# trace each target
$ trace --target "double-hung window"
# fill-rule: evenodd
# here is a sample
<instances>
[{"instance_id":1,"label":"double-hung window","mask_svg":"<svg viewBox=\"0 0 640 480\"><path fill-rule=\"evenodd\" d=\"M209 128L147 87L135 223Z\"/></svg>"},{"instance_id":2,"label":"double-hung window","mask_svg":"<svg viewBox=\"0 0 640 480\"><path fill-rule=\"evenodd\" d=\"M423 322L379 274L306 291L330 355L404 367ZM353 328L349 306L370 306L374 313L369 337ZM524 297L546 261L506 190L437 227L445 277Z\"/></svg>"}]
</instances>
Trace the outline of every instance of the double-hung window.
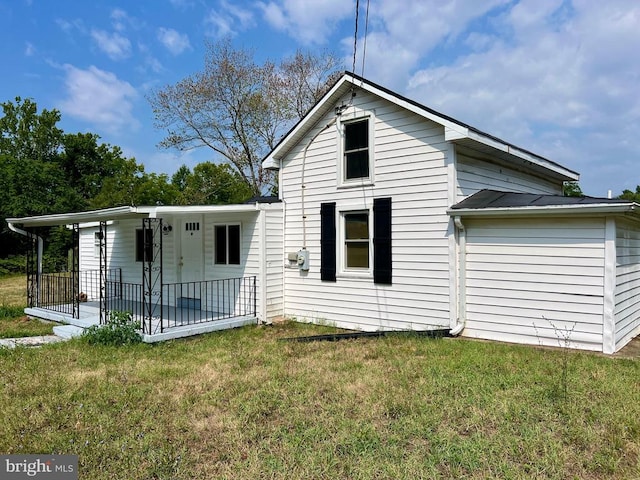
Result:
<instances>
[{"instance_id":1,"label":"double-hung window","mask_svg":"<svg viewBox=\"0 0 640 480\"><path fill-rule=\"evenodd\" d=\"M373 114L371 111L367 116L350 119L342 119L340 122L342 132L340 150L341 154L340 163L339 185L345 187L373 183L373 164L373 129L374 121Z\"/></svg>"},{"instance_id":2,"label":"double-hung window","mask_svg":"<svg viewBox=\"0 0 640 480\"><path fill-rule=\"evenodd\" d=\"M214 229L215 255L215 264L224 265L240 265L241 242L240 237L240 224L230 224L228 225L215 225Z\"/></svg>"},{"instance_id":3,"label":"double-hung window","mask_svg":"<svg viewBox=\"0 0 640 480\"><path fill-rule=\"evenodd\" d=\"M346 181L358 179L369 179L369 119L363 120L355 121L344 124L344 177Z\"/></svg>"},{"instance_id":4,"label":"double-hung window","mask_svg":"<svg viewBox=\"0 0 640 480\"><path fill-rule=\"evenodd\" d=\"M369 224L369 211L362 211L358 212L346 212L342 214L343 221L344 243L344 257L343 265L345 271L353 270L360 271L368 270L370 265L370 254L371 248Z\"/></svg>"}]
</instances>

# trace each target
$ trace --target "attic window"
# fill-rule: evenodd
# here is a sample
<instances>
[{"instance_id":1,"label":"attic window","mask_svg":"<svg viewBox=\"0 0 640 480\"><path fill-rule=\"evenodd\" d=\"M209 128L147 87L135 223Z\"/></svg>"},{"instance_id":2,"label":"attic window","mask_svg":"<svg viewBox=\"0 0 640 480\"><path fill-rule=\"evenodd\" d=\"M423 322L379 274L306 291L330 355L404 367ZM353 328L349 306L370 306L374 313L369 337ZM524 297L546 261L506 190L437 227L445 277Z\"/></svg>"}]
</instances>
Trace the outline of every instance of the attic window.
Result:
<instances>
[{"instance_id":1,"label":"attic window","mask_svg":"<svg viewBox=\"0 0 640 480\"><path fill-rule=\"evenodd\" d=\"M373 182L373 141L374 133L373 129L374 121L372 113L368 113L366 117L360 117L346 120L342 118L341 123L342 132L340 150L340 172L339 185L345 187L360 185Z\"/></svg>"},{"instance_id":2,"label":"attic window","mask_svg":"<svg viewBox=\"0 0 640 480\"><path fill-rule=\"evenodd\" d=\"M369 177L369 152L368 129L368 119L365 120L344 124L345 132L344 138L345 146L344 152L345 166L345 179L349 180Z\"/></svg>"}]
</instances>

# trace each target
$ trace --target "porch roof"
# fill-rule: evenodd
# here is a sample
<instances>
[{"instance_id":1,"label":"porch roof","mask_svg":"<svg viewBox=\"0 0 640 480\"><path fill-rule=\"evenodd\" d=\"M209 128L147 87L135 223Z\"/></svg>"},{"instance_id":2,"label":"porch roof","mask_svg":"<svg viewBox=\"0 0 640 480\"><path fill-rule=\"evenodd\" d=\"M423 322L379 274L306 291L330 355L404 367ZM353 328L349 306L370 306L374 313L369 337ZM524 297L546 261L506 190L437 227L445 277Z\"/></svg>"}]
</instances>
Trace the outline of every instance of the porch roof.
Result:
<instances>
[{"instance_id":1,"label":"porch roof","mask_svg":"<svg viewBox=\"0 0 640 480\"><path fill-rule=\"evenodd\" d=\"M126 206L89 211L24 217L20 218L6 218L7 223L14 225L20 225L24 227L39 227L74 224L82 224L94 222L131 218L140 218L145 217L154 218L169 214L227 213L238 213L255 211L265 208L281 208L279 204L266 204L257 202L250 204L219 205L179 206Z\"/></svg>"}]
</instances>

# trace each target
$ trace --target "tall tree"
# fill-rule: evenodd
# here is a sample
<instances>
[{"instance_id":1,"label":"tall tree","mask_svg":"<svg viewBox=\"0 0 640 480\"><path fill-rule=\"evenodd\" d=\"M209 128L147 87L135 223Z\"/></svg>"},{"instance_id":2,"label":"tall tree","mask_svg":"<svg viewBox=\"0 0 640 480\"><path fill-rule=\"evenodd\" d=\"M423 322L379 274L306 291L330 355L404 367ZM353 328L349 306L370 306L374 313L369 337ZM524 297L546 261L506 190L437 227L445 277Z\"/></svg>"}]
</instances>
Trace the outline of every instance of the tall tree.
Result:
<instances>
[{"instance_id":1,"label":"tall tree","mask_svg":"<svg viewBox=\"0 0 640 480\"><path fill-rule=\"evenodd\" d=\"M159 146L184 150L202 147L210 148L233 167L257 196L272 184L272 175L261 168L261 161L291 125L297 121L328 88L327 82L333 79L339 63L331 54L316 56L300 53L278 66L271 62L256 64L252 52L245 49L235 49L228 39L207 45L204 70L178 82L153 92L148 99L153 109L157 127L166 130L167 134Z\"/></svg>"},{"instance_id":2,"label":"tall tree","mask_svg":"<svg viewBox=\"0 0 640 480\"><path fill-rule=\"evenodd\" d=\"M216 205L241 203L252 197L252 191L240 175L227 164L216 164L209 162L204 162L195 166L192 173L184 164L172 178L172 184L181 191L178 202L183 205Z\"/></svg>"}]
</instances>

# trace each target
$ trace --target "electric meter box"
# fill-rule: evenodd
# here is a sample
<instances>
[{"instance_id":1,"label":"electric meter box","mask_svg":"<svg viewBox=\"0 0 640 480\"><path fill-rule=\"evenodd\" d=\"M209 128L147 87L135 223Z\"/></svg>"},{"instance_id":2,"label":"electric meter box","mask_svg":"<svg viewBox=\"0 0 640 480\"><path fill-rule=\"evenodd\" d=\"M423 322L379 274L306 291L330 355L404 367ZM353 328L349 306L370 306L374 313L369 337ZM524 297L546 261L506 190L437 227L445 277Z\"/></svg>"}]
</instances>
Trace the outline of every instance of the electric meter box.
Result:
<instances>
[{"instance_id":1,"label":"electric meter box","mask_svg":"<svg viewBox=\"0 0 640 480\"><path fill-rule=\"evenodd\" d=\"M297 252L297 262L298 268L302 271L308 271L309 269L309 251L305 249L302 249Z\"/></svg>"}]
</instances>

